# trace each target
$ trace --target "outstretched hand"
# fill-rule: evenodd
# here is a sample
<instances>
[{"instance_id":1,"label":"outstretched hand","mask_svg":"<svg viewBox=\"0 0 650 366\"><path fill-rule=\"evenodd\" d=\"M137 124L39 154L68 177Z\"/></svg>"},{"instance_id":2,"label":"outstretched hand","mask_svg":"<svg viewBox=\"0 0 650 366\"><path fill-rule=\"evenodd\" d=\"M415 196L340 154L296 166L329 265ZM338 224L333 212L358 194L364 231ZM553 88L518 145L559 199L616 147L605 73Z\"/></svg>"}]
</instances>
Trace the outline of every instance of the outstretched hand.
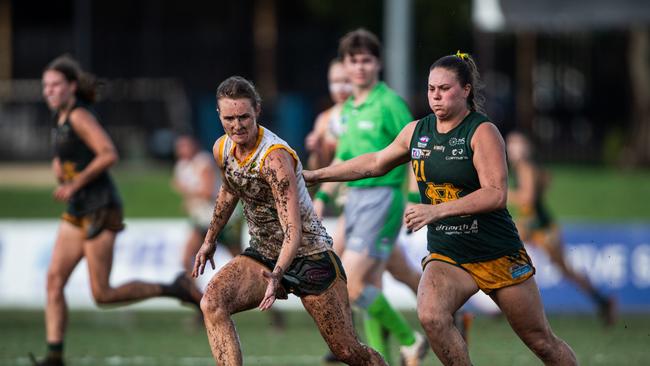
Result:
<instances>
[{"instance_id":1,"label":"outstretched hand","mask_svg":"<svg viewBox=\"0 0 650 366\"><path fill-rule=\"evenodd\" d=\"M213 257L216 249L216 243L204 242L197 254L195 258L194 265L192 273L192 277L196 278L204 273L204 270L207 263L209 261L211 265L213 270L216 268Z\"/></svg>"},{"instance_id":2,"label":"outstretched hand","mask_svg":"<svg viewBox=\"0 0 650 366\"><path fill-rule=\"evenodd\" d=\"M317 183L318 183L315 172L311 170L303 170L302 173L304 179L307 186L312 186Z\"/></svg>"},{"instance_id":3,"label":"outstretched hand","mask_svg":"<svg viewBox=\"0 0 650 366\"><path fill-rule=\"evenodd\" d=\"M282 273L277 271L271 272L266 270L262 270L262 274L268 283L263 300L261 302L259 305L259 309L262 311L270 309L276 299L276 293L280 286L281 279L282 277Z\"/></svg>"}]
</instances>

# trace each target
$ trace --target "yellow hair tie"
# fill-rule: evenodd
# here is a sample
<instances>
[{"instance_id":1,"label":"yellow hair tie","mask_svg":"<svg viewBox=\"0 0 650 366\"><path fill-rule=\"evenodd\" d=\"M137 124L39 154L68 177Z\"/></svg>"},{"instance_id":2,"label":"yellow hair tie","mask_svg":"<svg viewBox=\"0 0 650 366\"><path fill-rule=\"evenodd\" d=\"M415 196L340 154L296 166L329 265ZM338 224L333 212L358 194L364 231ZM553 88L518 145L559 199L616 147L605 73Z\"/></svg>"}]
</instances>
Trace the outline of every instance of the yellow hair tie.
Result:
<instances>
[{"instance_id":1,"label":"yellow hair tie","mask_svg":"<svg viewBox=\"0 0 650 366\"><path fill-rule=\"evenodd\" d=\"M469 54L467 53L461 53L459 49L456 54L457 57L464 61L469 60Z\"/></svg>"}]
</instances>

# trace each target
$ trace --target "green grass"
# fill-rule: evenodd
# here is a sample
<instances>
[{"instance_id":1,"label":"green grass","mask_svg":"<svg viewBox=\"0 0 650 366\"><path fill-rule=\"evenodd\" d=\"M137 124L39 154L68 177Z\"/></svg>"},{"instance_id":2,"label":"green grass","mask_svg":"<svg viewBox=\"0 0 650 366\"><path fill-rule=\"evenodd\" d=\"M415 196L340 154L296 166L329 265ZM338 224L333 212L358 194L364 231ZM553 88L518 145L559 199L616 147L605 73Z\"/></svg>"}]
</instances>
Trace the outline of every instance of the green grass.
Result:
<instances>
[{"instance_id":1,"label":"green grass","mask_svg":"<svg viewBox=\"0 0 650 366\"><path fill-rule=\"evenodd\" d=\"M650 210L647 204L650 200L650 170L632 171L620 171L612 168L573 166L554 166L549 169L553 175L548 198L548 204L553 215L562 220L587 220L646 221L650 220ZM115 170L114 175L124 200L126 218L148 217L159 218L183 216L180 198L170 187L171 167L158 167L136 168L126 166ZM51 195L53 187L9 186L3 184L0 188L0 218L49 218L58 217L63 209L63 205L52 200Z\"/></svg>"},{"instance_id":2,"label":"green grass","mask_svg":"<svg viewBox=\"0 0 650 366\"><path fill-rule=\"evenodd\" d=\"M213 365L205 331L195 321L195 314L191 312L87 311L72 312L66 344L66 355L71 366L91 365ZM549 318L556 334L573 346L581 365L650 365L650 353L646 349L650 341L650 315L625 315L613 329L603 330L595 318L588 316L555 315ZM283 332L276 332L268 325L270 321L267 315L254 310L235 316L246 365L316 365L327 349L311 319L303 311L288 312L288 328ZM515 335L504 320L478 316L474 321L470 334L470 352L475 365L539 365L540 363ZM0 365L26 365L27 352L44 353L43 313L39 311L0 310ZM440 365L430 352L424 365ZM406 313L407 320L415 325L417 321L414 313ZM397 355L397 349L394 345L392 354Z\"/></svg>"},{"instance_id":3,"label":"green grass","mask_svg":"<svg viewBox=\"0 0 650 366\"><path fill-rule=\"evenodd\" d=\"M556 216L562 219L617 220L623 221L630 220L650 220L650 208L648 204L650 200L650 170L632 171L623 171L610 168L567 166L556 166L551 169L552 179L548 199L549 207Z\"/></svg>"},{"instance_id":4,"label":"green grass","mask_svg":"<svg viewBox=\"0 0 650 366\"><path fill-rule=\"evenodd\" d=\"M184 216L180 196L171 188L171 168L155 168L141 169L133 167L129 168L116 169L113 175L123 200L126 218L149 217L156 218L179 217ZM64 204L54 201L52 197L54 186L0 186L0 218L57 218L65 208Z\"/></svg>"}]
</instances>

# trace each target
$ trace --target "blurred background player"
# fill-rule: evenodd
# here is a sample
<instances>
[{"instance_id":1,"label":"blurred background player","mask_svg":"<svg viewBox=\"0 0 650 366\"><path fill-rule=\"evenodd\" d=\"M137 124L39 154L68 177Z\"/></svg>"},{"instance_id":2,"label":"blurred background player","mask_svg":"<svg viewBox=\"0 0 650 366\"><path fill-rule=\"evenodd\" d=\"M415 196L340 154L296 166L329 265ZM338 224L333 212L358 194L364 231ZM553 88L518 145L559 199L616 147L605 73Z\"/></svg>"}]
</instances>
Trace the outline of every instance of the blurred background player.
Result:
<instances>
[{"instance_id":1,"label":"blurred background player","mask_svg":"<svg viewBox=\"0 0 650 366\"><path fill-rule=\"evenodd\" d=\"M377 352L359 342L352 322L344 271L337 255L330 250L332 241L315 213L302 176L302 166L294 150L272 132L258 124L257 119L261 112L261 99L251 82L234 75L222 82L217 89L217 101L219 116L226 134L214 142L214 157L224 176L224 183L220 188L212 221L204 242L196 257L193 276L201 275L209 261L214 269L214 257L217 235L232 213L238 201L242 201L251 236L250 246L241 254L229 262L212 278L201 303L212 353L218 364L233 366L242 365L243 359L236 329L231 318L233 314L257 307L261 310L269 310L277 298L286 299L289 292L301 298L304 307L313 319L331 350L346 364L372 366L386 364Z\"/></svg>"},{"instance_id":2,"label":"blurred background player","mask_svg":"<svg viewBox=\"0 0 650 366\"><path fill-rule=\"evenodd\" d=\"M221 178L218 172L211 154L201 149L198 142L194 137L187 135L181 135L176 139L175 146L176 161L173 172L173 179L172 186L183 197L183 206L189 217L192 228L184 247L183 260L183 265L189 275L192 271L194 257L202 243L209 226L218 190L221 184ZM218 241L229 250L232 257L241 253L241 212L237 209L226 226Z\"/></svg>"},{"instance_id":3,"label":"blurred background player","mask_svg":"<svg viewBox=\"0 0 650 366\"><path fill-rule=\"evenodd\" d=\"M346 72L343 64L341 60L337 58L332 60L329 66L327 78L330 98L335 104L319 114L315 122L312 131L305 137L305 146L309 154L307 165L310 169L317 169L329 165L333 159L335 154L337 142L343 127L341 121L341 112L343 104L352 93L352 86Z\"/></svg>"},{"instance_id":4,"label":"blurred background player","mask_svg":"<svg viewBox=\"0 0 650 366\"><path fill-rule=\"evenodd\" d=\"M596 289L589 280L587 276L574 270L568 265L564 252L564 245L561 235L560 229L553 219L544 202L544 196L549 186L550 180L550 174L538 165L533 156L533 147L527 136L520 132L515 131L507 134L507 155L513 178L513 188L508 193L508 199L516 206L518 216L515 222L522 240L526 243L542 249L549 257L552 263L559 267L561 273L579 286L591 299L596 304L600 316L607 327L615 323L615 301Z\"/></svg>"},{"instance_id":5,"label":"blurred background player","mask_svg":"<svg viewBox=\"0 0 650 366\"><path fill-rule=\"evenodd\" d=\"M349 181L384 175L396 167L410 161L417 181L422 204L413 205L405 211L405 221L408 229L416 231L427 225L427 244L430 254L421 261L424 271L418 290L418 316L436 355L444 365L471 365L467 344L454 325L453 314L479 289L490 295L501 309L515 332L545 365L576 365L577 361L572 349L553 333L545 315L538 288L533 277L535 271L506 208L507 186L507 170L504 142L495 125L482 113L482 96L476 88L480 83L480 76L471 55L459 53L439 58L430 68L428 80L428 101L433 114L408 124L388 146L379 152L364 154L356 158L312 172L304 171L305 182L314 183L329 181Z\"/></svg>"},{"instance_id":6,"label":"blurred background player","mask_svg":"<svg viewBox=\"0 0 650 366\"><path fill-rule=\"evenodd\" d=\"M45 69L42 76L43 96L49 108L54 112L53 119L54 124L53 141L55 154L52 164L55 177L59 183L54 192L54 199L68 204L66 210L62 216L47 274L47 301L45 313L47 352L46 358L38 363L30 353L33 364L41 366L63 365L63 348L65 331L67 323L67 309L64 292L65 286L71 274L82 258L86 258L93 298L98 305L129 303L157 296L167 296L198 305L201 295L182 274L170 285L133 281L114 288L109 283L116 234L123 229L122 204L117 190L107 170L118 161L117 152L110 138L97 119L90 106L95 100L96 84L93 76L83 72L77 62L70 57L62 56L52 61Z\"/></svg>"},{"instance_id":7,"label":"blurred background player","mask_svg":"<svg viewBox=\"0 0 650 366\"><path fill-rule=\"evenodd\" d=\"M404 207L403 186L406 175L406 167L399 167L384 177L349 183L347 188L344 211L345 219L345 234L342 261L348 273L348 286L351 302L364 313L364 326L368 343L388 359L388 349L382 330L387 329L397 340L400 345L400 356L406 365L418 365L428 349L424 337L412 329L399 312L394 309L382 292L382 275L395 244L401 225L401 216L394 214L403 212ZM377 151L388 145L412 117L405 102L383 82L379 81L379 73L381 69L381 44L375 35L363 28L348 33L340 40L338 52L346 74L352 85L352 96L344 102L341 113L342 131L337 143L336 157L332 164L336 164L367 152ZM324 185L314 197L325 202L331 200L332 185Z\"/></svg>"},{"instance_id":8,"label":"blurred background player","mask_svg":"<svg viewBox=\"0 0 650 366\"><path fill-rule=\"evenodd\" d=\"M331 99L335 104L318 115L312 130L305 139L305 144L309 153L308 164L309 169L317 169L328 165L333 161L339 137L344 129L341 120L341 111L344 103L352 93L352 86L345 70L343 63L337 58L330 62L328 73L328 83ZM314 208L319 217L323 218L327 207L336 206L332 209L338 217L335 231L332 236L333 240L333 248L337 255L342 256L345 248L345 217L341 212L344 205L346 188L345 184L331 183L322 188L319 195L314 198ZM395 246L387 264L387 269L395 279L405 284L416 294L421 272L409 263L401 246ZM337 362L336 357L330 353L324 357L324 362ZM390 353L387 347L384 347L386 360L390 360ZM388 334L384 328L384 335Z\"/></svg>"}]
</instances>

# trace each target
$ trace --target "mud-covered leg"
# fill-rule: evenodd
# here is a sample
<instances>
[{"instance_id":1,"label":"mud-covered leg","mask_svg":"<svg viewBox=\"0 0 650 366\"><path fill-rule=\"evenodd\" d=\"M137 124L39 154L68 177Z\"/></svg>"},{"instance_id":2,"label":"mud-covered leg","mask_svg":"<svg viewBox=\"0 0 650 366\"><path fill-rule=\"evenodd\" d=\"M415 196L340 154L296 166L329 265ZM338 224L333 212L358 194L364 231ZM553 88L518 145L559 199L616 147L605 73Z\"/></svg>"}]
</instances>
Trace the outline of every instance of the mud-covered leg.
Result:
<instances>
[{"instance_id":1,"label":"mud-covered leg","mask_svg":"<svg viewBox=\"0 0 650 366\"><path fill-rule=\"evenodd\" d=\"M243 364L239 338L234 324L230 315L256 307L263 298L267 283L263 278L261 270L266 268L248 257L238 256L225 265L211 280L201 302L209 343L215 360L218 365L238 366Z\"/></svg>"},{"instance_id":2,"label":"mud-covered leg","mask_svg":"<svg viewBox=\"0 0 650 366\"><path fill-rule=\"evenodd\" d=\"M305 308L315 321L321 334L331 350L341 362L351 365L387 365L381 355L371 348L361 343L358 338L353 325L346 284L343 280L337 279L335 285L318 296L310 295L302 298L302 302Z\"/></svg>"}]
</instances>

